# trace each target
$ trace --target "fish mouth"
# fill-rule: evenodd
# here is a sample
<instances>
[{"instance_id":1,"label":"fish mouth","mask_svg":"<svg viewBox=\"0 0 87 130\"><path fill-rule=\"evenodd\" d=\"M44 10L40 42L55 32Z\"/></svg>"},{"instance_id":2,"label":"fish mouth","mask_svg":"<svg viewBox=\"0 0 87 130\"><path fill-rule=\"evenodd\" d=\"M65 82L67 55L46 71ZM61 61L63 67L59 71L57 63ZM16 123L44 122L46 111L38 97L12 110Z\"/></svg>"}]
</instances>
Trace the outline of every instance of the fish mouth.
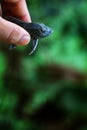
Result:
<instances>
[{"instance_id":1,"label":"fish mouth","mask_svg":"<svg viewBox=\"0 0 87 130\"><path fill-rule=\"evenodd\" d=\"M45 36L48 36L54 32L51 30L50 30L48 34Z\"/></svg>"},{"instance_id":2,"label":"fish mouth","mask_svg":"<svg viewBox=\"0 0 87 130\"><path fill-rule=\"evenodd\" d=\"M53 32L53 30L51 28L49 31L49 34L52 34Z\"/></svg>"}]
</instances>

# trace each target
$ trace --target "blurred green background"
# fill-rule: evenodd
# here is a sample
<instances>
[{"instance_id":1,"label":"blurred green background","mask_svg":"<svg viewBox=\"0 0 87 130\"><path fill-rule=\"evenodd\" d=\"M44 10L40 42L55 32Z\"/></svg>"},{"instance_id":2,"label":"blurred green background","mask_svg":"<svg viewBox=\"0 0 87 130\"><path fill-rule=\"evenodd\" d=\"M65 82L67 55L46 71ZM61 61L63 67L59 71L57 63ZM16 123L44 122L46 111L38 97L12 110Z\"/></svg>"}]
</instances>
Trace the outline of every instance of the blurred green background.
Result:
<instances>
[{"instance_id":1,"label":"blurred green background","mask_svg":"<svg viewBox=\"0 0 87 130\"><path fill-rule=\"evenodd\" d=\"M87 130L87 1L85 0L33 0L31 1L27 0L27 4L31 15L32 21L44 23L52 28L54 32L53 34L46 38L39 40L39 44L36 50L33 55L29 56L28 54L29 46L17 47L18 48L10 52L8 49L8 45L0 43L0 129L3 130Z\"/></svg>"}]
</instances>

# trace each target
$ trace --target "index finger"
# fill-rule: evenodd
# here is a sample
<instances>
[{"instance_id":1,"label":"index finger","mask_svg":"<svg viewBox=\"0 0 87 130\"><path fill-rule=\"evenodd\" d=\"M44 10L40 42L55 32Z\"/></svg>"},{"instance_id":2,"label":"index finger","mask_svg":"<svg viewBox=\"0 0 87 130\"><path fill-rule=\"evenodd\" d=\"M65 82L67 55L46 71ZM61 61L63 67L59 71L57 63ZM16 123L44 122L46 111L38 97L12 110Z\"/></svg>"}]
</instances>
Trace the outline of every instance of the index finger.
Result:
<instances>
[{"instance_id":1,"label":"index finger","mask_svg":"<svg viewBox=\"0 0 87 130\"><path fill-rule=\"evenodd\" d=\"M20 19L27 22L31 22L31 20L29 12L27 7L26 2L25 0L2 0L2 4L3 10L5 15L10 15Z\"/></svg>"}]
</instances>

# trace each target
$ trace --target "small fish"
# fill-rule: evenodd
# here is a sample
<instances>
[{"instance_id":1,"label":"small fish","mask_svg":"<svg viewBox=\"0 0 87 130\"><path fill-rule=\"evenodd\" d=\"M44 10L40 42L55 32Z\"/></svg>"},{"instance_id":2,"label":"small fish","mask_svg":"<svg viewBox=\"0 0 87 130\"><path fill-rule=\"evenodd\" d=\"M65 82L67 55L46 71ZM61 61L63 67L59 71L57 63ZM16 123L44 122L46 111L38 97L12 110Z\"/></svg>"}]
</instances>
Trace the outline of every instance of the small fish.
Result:
<instances>
[{"instance_id":1,"label":"small fish","mask_svg":"<svg viewBox=\"0 0 87 130\"><path fill-rule=\"evenodd\" d=\"M28 23L23 21L10 16L6 17L6 19L7 20L16 24L22 27L28 32L29 32L29 33L31 37L32 42L31 45L32 45L31 50L29 53L30 56L34 51L35 51L38 44L38 39L43 38L48 36L53 32L52 29L45 25L46 24L40 23L32 23L34 22ZM12 45L14 44L10 45L9 49L12 50L17 47L15 46L17 45Z\"/></svg>"}]
</instances>

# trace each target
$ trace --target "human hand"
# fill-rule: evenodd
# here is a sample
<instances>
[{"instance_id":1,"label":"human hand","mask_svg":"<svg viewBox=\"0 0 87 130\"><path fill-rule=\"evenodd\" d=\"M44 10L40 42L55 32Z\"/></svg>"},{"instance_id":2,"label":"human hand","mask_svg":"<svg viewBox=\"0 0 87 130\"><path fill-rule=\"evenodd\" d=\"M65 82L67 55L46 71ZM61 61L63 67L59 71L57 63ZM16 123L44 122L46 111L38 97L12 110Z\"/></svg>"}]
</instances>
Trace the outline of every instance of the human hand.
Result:
<instances>
[{"instance_id":1,"label":"human hand","mask_svg":"<svg viewBox=\"0 0 87 130\"><path fill-rule=\"evenodd\" d=\"M0 12L0 42L3 42L11 44L20 45L25 45L29 43L30 41L30 36L28 32L21 27L15 24L8 21L1 17L3 13L4 17L8 16L12 16L20 19L21 20L28 22L31 22L31 19L27 8L26 1L24 0L2 0Z\"/></svg>"}]
</instances>

